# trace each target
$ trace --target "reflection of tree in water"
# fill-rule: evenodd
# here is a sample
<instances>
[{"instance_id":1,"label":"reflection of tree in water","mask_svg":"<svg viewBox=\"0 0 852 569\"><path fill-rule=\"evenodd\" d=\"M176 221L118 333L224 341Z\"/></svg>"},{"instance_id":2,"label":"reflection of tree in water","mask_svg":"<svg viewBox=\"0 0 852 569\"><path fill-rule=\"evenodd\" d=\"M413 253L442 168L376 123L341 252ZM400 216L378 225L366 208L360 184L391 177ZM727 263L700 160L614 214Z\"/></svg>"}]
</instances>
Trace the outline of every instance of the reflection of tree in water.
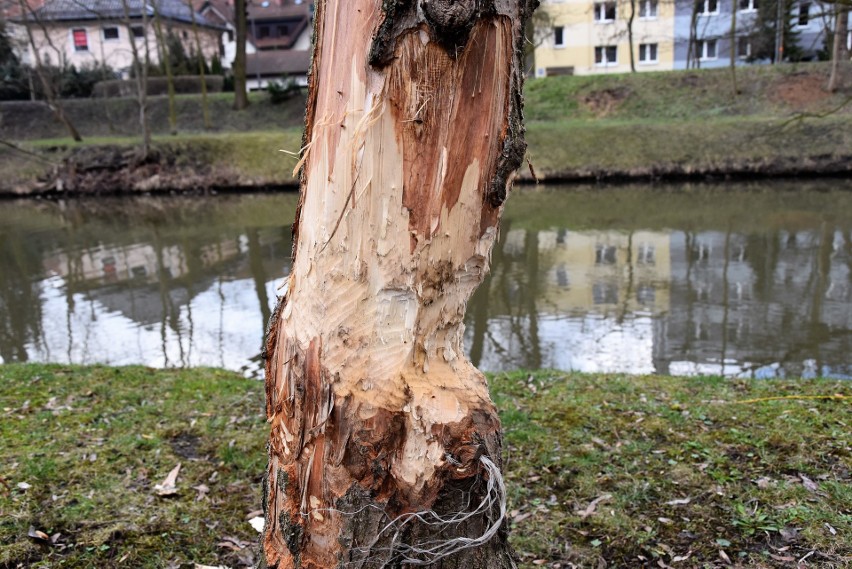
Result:
<instances>
[{"instance_id":1,"label":"reflection of tree in water","mask_svg":"<svg viewBox=\"0 0 852 569\"><path fill-rule=\"evenodd\" d=\"M23 239L21 235L2 230L0 234L0 313L5 315L0 321L0 354L5 362L16 361L27 361L28 355L25 347L27 342L36 340L42 336L41 326L42 316L38 282L42 277L41 254L33 239Z\"/></svg>"}]
</instances>

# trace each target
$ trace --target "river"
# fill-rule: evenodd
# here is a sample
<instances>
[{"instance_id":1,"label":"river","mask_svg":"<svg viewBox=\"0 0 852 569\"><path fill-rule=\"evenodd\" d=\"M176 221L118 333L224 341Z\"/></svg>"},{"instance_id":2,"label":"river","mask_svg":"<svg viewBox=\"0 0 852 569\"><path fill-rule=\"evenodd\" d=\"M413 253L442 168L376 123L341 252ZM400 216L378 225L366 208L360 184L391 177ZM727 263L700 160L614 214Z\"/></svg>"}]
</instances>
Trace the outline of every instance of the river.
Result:
<instances>
[{"instance_id":1,"label":"river","mask_svg":"<svg viewBox=\"0 0 852 569\"><path fill-rule=\"evenodd\" d=\"M717 374L748 377L852 377L852 180L519 188L510 197L492 260L492 272L471 300L466 317L465 346L473 362L485 371L543 368L613 373ZM295 193L210 196L0 202L0 357L3 362L28 361L72 363L141 364L157 367L219 366L257 377L261 375L260 341L283 276L289 272Z\"/></svg>"}]
</instances>

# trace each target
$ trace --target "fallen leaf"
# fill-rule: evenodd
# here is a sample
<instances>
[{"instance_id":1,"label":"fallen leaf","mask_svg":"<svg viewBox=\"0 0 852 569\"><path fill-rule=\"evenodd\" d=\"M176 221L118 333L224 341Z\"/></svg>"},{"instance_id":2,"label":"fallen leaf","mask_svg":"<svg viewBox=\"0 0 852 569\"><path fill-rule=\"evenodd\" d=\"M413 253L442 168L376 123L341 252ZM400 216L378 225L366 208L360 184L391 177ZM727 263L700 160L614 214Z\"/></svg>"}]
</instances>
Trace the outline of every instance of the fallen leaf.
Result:
<instances>
[{"instance_id":1,"label":"fallen leaf","mask_svg":"<svg viewBox=\"0 0 852 569\"><path fill-rule=\"evenodd\" d=\"M691 498L687 497L682 499L677 499L666 502L666 505L685 505L690 503L691 502Z\"/></svg>"},{"instance_id":2,"label":"fallen leaf","mask_svg":"<svg viewBox=\"0 0 852 569\"><path fill-rule=\"evenodd\" d=\"M25 482L21 482L17 484L17 488L23 490L27 490L32 487L31 485Z\"/></svg>"},{"instance_id":3,"label":"fallen leaf","mask_svg":"<svg viewBox=\"0 0 852 569\"><path fill-rule=\"evenodd\" d=\"M694 551L690 550L684 555L681 555L673 557L672 560L673 563L688 560L691 556L693 552Z\"/></svg>"},{"instance_id":4,"label":"fallen leaf","mask_svg":"<svg viewBox=\"0 0 852 569\"><path fill-rule=\"evenodd\" d=\"M798 535L798 530L795 528L791 528L785 527L780 530L779 533L785 542L790 542L797 541L799 536Z\"/></svg>"},{"instance_id":5,"label":"fallen leaf","mask_svg":"<svg viewBox=\"0 0 852 569\"><path fill-rule=\"evenodd\" d=\"M770 478L766 477L762 477L754 481L759 488L764 489L768 488L772 485L774 481Z\"/></svg>"},{"instance_id":6,"label":"fallen leaf","mask_svg":"<svg viewBox=\"0 0 852 569\"><path fill-rule=\"evenodd\" d=\"M179 472L181 468L181 463L178 463L166 477L161 484L156 484L154 488L158 495L163 496L168 496L177 494L177 490L176 483Z\"/></svg>"},{"instance_id":7,"label":"fallen leaf","mask_svg":"<svg viewBox=\"0 0 852 569\"><path fill-rule=\"evenodd\" d=\"M259 533L263 532L265 524L264 517L258 516L249 520L249 524Z\"/></svg>"},{"instance_id":8,"label":"fallen leaf","mask_svg":"<svg viewBox=\"0 0 852 569\"><path fill-rule=\"evenodd\" d=\"M794 562L796 558L787 556L781 556L773 554L769 554L769 556L773 559L777 561L788 562Z\"/></svg>"},{"instance_id":9,"label":"fallen leaf","mask_svg":"<svg viewBox=\"0 0 852 569\"><path fill-rule=\"evenodd\" d=\"M50 541L50 537L46 533L39 530L36 530L34 526L30 526L28 532L28 537L32 538L38 541L46 542Z\"/></svg>"},{"instance_id":10,"label":"fallen leaf","mask_svg":"<svg viewBox=\"0 0 852 569\"><path fill-rule=\"evenodd\" d=\"M719 557L726 563L731 565L731 561L729 557L724 550L719 550Z\"/></svg>"},{"instance_id":11,"label":"fallen leaf","mask_svg":"<svg viewBox=\"0 0 852 569\"><path fill-rule=\"evenodd\" d=\"M836 536L837 534L837 530L828 523L825 523L824 525L833 536Z\"/></svg>"},{"instance_id":12,"label":"fallen leaf","mask_svg":"<svg viewBox=\"0 0 852 569\"><path fill-rule=\"evenodd\" d=\"M521 513L513 517L513 521L514 523L518 523L528 518L533 514L530 513Z\"/></svg>"},{"instance_id":13,"label":"fallen leaf","mask_svg":"<svg viewBox=\"0 0 852 569\"><path fill-rule=\"evenodd\" d=\"M809 492L815 492L819 489L816 483L805 475L800 473L799 476L801 480L803 485Z\"/></svg>"},{"instance_id":14,"label":"fallen leaf","mask_svg":"<svg viewBox=\"0 0 852 569\"><path fill-rule=\"evenodd\" d=\"M605 494L593 500L585 509L581 510L576 510L575 513L584 519L594 514L597 506L600 503L611 499L613 495L609 494Z\"/></svg>"},{"instance_id":15,"label":"fallen leaf","mask_svg":"<svg viewBox=\"0 0 852 569\"><path fill-rule=\"evenodd\" d=\"M547 561L544 559L536 559L531 562L535 565L539 565L537 566L544 565Z\"/></svg>"},{"instance_id":16,"label":"fallen leaf","mask_svg":"<svg viewBox=\"0 0 852 569\"><path fill-rule=\"evenodd\" d=\"M255 517L262 516L264 514L263 510L255 510L251 512L249 512L246 516L246 520L249 520Z\"/></svg>"},{"instance_id":17,"label":"fallen leaf","mask_svg":"<svg viewBox=\"0 0 852 569\"><path fill-rule=\"evenodd\" d=\"M669 518L664 517L660 517L659 516L658 521L666 525L671 525L673 522L673 520Z\"/></svg>"},{"instance_id":18,"label":"fallen leaf","mask_svg":"<svg viewBox=\"0 0 852 569\"><path fill-rule=\"evenodd\" d=\"M205 499L210 490L209 487L203 484L195 486L191 488L195 489L198 493L196 497L196 501L201 501Z\"/></svg>"}]
</instances>

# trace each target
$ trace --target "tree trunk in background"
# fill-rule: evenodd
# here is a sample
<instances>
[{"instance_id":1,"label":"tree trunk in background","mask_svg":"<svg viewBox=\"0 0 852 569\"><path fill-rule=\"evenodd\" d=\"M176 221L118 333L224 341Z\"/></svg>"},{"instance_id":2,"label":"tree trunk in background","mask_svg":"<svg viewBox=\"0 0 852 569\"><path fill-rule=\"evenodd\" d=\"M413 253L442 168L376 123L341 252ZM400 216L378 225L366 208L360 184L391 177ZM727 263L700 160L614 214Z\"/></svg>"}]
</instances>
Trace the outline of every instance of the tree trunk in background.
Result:
<instances>
[{"instance_id":1,"label":"tree trunk in background","mask_svg":"<svg viewBox=\"0 0 852 569\"><path fill-rule=\"evenodd\" d=\"M64 107L59 99L59 95L53 85L47 71L44 67L40 50L41 45L37 47L29 22L35 22L41 29L45 40L57 53L61 53L53 44L48 30L42 21L38 19L29 4L24 0L19 0L19 6L26 21L24 27L26 32L29 45L32 51L35 64L35 72L42 86L46 103L58 121L64 125L70 136L76 142L82 142L82 138L72 121L65 112Z\"/></svg>"},{"instance_id":2,"label":"tree trunk in background","mask_svg":"<svg viewBox=\"0 0 852 569\"><path fill-rule=\"evenodd\" d=\"M235 0L234 8L235 10L235 29L236 49L235 56L232 68L234 80L234 86L235 96L233 108L236 110L242 110L248 107L249 102L247 97L246 74L246 54L247 32L247 9L246 0Z\"/></svg>"},{"instance_id":3,"label":"tree trunk in background","mask_svg":"<svg viewBox=\"0 0 852 569\"><path fill-rule=\"evenodd\" d=\"M307 111L301 199L295 226L294 262L285 295L273 315L266 341L267 416L271 424L268 471L265 477L263 554L268 568L396 567L415 562L437 568L500 569L516 567L506 540L505 491L502 485L500 424L483 376L465 357L462 350L463 317L467 301L484 276L511 177L526 151L522 130L523 28L536 0L325 0L317 3L315 44Z\"/></svg>"},{"instance_id":4,"label":"tree trunk in background","mask_svg":"<svg viewBox=\"0 0 852 569\"><path fill-rule=\"evenodd\" d=\"M169 44L169 39L163 31L160 14L159 4L155 2L154 21L154 29L157 40L160 60L165 72L167 81L168 109L168 116L170 135L177 135L177 120L174 79L171 58L171 47Z\"/></svg>"},{"instance_id":5,"label":"tree trunk in background","mask_svg":"<svg viewBox=\"0 0 852 569\"><path fill-rule=\"evenodd\" d=\"M847 48L848 20L849 6L839 1L834 4L835 12L835 24L831 62L831 71L827 89L830 92L835 92L841 87L842 81L840 68L842 64L848 63L849 55Z\"/></svg>"},{"instance_id":6,"label":"tree trunk in background","mask_svg":"<svg viewBox=\"0 0 852 569\"><path fill-rule=\"evenodd\" d=\"M196 47L196 51L198 62L198 67L201 85L203 125L205 129L209 130L212 126L210 118L208 99L208 94L206 82L206 70L205 72L206 60L199 34L193 4L189 1L188 6L191 16L192 28Z\"/></svg>"}]
</instances>

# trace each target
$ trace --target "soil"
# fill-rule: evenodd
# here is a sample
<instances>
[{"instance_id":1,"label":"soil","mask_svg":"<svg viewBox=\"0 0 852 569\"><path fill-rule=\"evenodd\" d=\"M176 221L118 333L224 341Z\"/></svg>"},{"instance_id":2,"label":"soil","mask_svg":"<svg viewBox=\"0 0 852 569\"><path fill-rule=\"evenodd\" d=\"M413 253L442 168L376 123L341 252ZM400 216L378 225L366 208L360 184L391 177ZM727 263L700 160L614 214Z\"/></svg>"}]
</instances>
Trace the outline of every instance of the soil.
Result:
<instances>
[{"instance_id":1,"label":"soil","mask_svg":"<svg viewBox=\"0 0 852 569\"><path fill-rule=\"evenodd\" d=\"M779 77L774 83L773 87L769 89L771 101L787 106L798 111L818 106L832 96L826 89L827 78L822 74L810 72L798 72L788 75Z\"/></svg>"},{"instance_id":2,"label":"soil","mask_svg":"<svg viewBox=\"0 0 852 569\"><path fill-rule=\"evenodd\" d=\"M609 88L592 92L582 97L580 102L587 110L599 118L603 118L609 115L619 108L624 101L631 95L631 90L626 87L618 87L614 88Z\"/></svg>"}]
</instances>

